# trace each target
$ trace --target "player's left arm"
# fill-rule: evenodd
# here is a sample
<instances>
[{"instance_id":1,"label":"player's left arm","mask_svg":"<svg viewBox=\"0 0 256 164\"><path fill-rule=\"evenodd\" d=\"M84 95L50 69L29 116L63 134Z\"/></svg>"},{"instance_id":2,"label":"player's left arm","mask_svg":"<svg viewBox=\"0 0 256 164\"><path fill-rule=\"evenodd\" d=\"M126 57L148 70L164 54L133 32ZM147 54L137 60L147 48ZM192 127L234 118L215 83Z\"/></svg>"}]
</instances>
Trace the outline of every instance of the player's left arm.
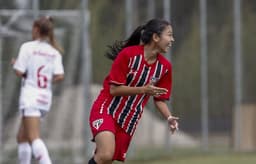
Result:
<instances>
[{"instance_id":1,"label":"player's left arm","mask_svg":"<svg viewBox=\"0 0 256 164\"><path fill-rule=\"evenodd\" d=\"M178 131L178 122L179 118L172 115L165 101L163 100L155 100L154 103L155 101L155 105L158 110L168 122L169 126L170 129L173 134L177 129Z\"/></svg>"},{"instance_id":2,"label":"player's left arm","mask_svg":"<svg viewBox=\"0 0 256 164\"><path fill-rule=\"evenodd\" d=\"M53 76L53 83L56 83L61 81L64 80L64 74L57 74Z\"/></svg>"},{"instance_id":3,"label":"player's left arm","mask_svg":"<svg viewBox=\"0 0 256 164\"><path fill-rule=\"evenodd\" d=\"M64 67L62 61L62 57L59 53L59 55L57 55L54 65L54 73L52 82L55 83L59 82L63 80L64 80L64 73L65 75L64 71Z\"/></svg>"}]
</instances>

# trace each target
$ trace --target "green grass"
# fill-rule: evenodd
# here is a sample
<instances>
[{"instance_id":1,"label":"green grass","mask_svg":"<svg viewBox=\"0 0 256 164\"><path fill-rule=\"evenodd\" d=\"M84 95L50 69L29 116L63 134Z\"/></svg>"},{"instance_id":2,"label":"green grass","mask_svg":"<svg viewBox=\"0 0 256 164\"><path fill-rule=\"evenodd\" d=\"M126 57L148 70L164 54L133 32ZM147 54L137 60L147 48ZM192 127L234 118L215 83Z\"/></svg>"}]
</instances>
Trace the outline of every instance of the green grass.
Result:
<instances>
[{"instance_id":1,"label":"green grass","mask_svg":"<svg viewBox=\"0 0 256 164\"><path fill-rule=\"evenodd\" d=\"M256 152L246 153L235 153L230 150L226 149L216 149L212 150L212 149L207 152L203 152L199 149L174 149L170 151L161 149L153 148L148 147L148 148L139 151L134 150L133 152L129 152L127 162L126 160L125 164L256 164ZM61 152L52 152L51 153L53 160L55 164L75 164L74 160L73 162L72 152L61 151ZM3 164L12 164L17 163L17 155L16 151L7 153L9 154L4 154L7 161L3 161ZM114 164L122 164L119 162L114 162ZM78 163L81 164L83 163Z\"/></svg>"},{"instance_id":2,"label":"green grass","mask_svg":"<svg viewBox=\"0 0 256 164\"><path fill-rule=\"evenodd\" d=\"M159 159L145 160L133 160L127 161L127 164L256 164L256 153L249 153L245 154L241 153L227 153L229 154L223 153L225 154L208 154L202 155L204 154L192 155L186 155L172 156L168 158Z\"/></svg>"}]
</instances>

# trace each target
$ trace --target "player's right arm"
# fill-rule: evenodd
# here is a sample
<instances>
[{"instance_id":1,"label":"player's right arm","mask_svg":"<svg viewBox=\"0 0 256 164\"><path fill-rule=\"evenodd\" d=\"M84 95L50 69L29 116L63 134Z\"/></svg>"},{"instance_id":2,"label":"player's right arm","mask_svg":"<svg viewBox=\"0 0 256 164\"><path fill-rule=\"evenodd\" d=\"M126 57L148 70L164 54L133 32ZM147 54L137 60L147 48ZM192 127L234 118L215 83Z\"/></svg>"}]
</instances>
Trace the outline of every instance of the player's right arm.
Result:
<instances>
[{"instance_id":1,"label":"player's right arm","mask_svg":"<svg viewBox=\"0 0 256 164\"><path fill-rule=\"evenodd\" d=\"M110 94L113 96L127 96L141 94L146 94L152 96L159 96L163 94L166 94L167 90L164 88L156 87L151 84L145 85L146 86L137 87L133 87L122 85L115 85L111 84L110 87Z\"/></svg>"},{"instance_id":2,"label":"player's right arm","mask_svg":"<svg viewBox=\"0 0 256 164\"><path fill-rule=\"evenodd\" d=\"M24 78L26 77L26 73L21 72L18 70L14 70L16 75L16 76Z\"/></svg>"},{"instance_id":3,"label":"player's right arm","mask_svg":"<svg viewBox=\"0 0 256 164\"><path fill-rule=\"evenodd\" d=\"M16 76L21 77L26 77L26 73L24 73L16 69L14 69L14 71L16 75ZM13 58L11 60L11 65L13 66L15 64L16 60L17 59Z\"/></svg>"},{"instance_id":4,"label":"player's right arm","mask_svg":"<svg viewBox=\"0 0 256 164\"><path fill-rule=\"evenodd\" d=\"M26 77L26 72L27 66L26 66L28 58L27 48L24 43L20 48L19 53L17 59L16 58L12 58L11 63L11 64L13 67L15 74L19 77Z\"/></svg>"}]
</instances>

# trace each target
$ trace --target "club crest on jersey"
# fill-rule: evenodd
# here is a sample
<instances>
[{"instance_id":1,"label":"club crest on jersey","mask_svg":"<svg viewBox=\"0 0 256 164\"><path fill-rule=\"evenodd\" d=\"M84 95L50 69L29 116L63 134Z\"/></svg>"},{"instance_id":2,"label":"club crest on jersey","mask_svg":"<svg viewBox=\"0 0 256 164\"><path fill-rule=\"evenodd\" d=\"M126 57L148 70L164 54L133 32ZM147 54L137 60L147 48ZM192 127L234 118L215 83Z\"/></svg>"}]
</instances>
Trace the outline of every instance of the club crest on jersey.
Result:
<instances>
[{"instance_id":1,"label":"club crest on jersey","mask_svg":"<svg viewBox=\"0 0 256 164\"><path fill-rule=\"evenodd\" d=\"M92 122L94 128L98 130L102 124L103 123L103 119L101 118L102 119L98 119L94 121L93 120L93 124Z\"/></svg>"},{"instance_id":2,"label":"club crest on jersey","mask_svg":"<svg viewBox=\"0 0 256 164\"><path fill-rule=\"evenodd\" d=\"M158 82L160 78L154 77L152 77L150 81L154 86L157 82Z\"/></svg>"}]
</instances>

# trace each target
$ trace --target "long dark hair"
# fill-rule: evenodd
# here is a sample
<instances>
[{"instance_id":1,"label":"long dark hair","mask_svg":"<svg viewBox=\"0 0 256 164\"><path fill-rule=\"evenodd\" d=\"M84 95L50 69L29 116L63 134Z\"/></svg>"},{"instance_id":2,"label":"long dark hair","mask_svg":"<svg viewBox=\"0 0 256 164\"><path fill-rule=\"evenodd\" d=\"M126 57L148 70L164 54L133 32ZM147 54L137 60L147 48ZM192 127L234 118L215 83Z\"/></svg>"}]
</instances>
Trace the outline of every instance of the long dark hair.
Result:
<instances>
[{"instance_id":1,"label":"long dark hair","mask_svg":"<svg viewBox=\"0 0 256 164\"><path fill-rule=\"evenodd\" d=\"M53 18L49 16L43 16L45 17L41 17L34 21L34 22L33 26L38 28L39 30L40 36L42 37L46 37L48 38L51 45L56 49L62 53L63 53L63 50L59 45L55 39L54 33L54 29Z\"/></svg>"},{"instance_id":2,"label":"long dark hair","mask_svg":"<svg viewBox=\"0 0 256 164\"><path fill-rule=\"evenodd\" d=\"M171 24L167 21L162 19L150 19L145 25L141 25L136 28L133 32L128 39L121 41L117 41L112 45L108 45L109 49L106 53L105 56L112 60L114 60L122 49L129 46L138 45L142 42L143 44L147 44L151 42L153 34L155 33L160 36L166 26L170 25Z\"/></svg>"}]
</instances>

